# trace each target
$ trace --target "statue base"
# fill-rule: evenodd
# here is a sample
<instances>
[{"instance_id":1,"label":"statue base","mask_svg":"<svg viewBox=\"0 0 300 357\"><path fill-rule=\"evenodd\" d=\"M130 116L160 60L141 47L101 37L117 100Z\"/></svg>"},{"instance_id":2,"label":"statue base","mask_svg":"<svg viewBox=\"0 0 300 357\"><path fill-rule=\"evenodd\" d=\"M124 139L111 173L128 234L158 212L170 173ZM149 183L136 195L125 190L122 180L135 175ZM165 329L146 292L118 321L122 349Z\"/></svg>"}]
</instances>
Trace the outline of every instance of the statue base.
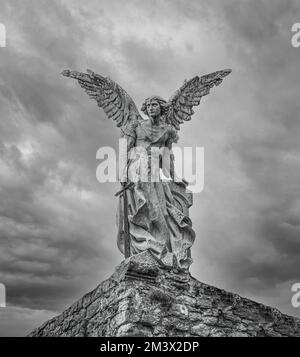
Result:
<instances>
[{"instance_id":1,"label":"statue base","mask_svg":"<svg viewBox=\"0 0 300 357\"><path fill-rule=\"evenodd\" d=\"M31 333L29 337L90 337L137 336L156 337L219 336L246 337L259 336L263 337L274 336L289 336L300 337L300 319L282 314L278 310L200 282L195 279L188 273L167 268L161 265L148 250L123 261L116 269L113 275L58 316L48 321Z\"/></svg>"}]
</instances>

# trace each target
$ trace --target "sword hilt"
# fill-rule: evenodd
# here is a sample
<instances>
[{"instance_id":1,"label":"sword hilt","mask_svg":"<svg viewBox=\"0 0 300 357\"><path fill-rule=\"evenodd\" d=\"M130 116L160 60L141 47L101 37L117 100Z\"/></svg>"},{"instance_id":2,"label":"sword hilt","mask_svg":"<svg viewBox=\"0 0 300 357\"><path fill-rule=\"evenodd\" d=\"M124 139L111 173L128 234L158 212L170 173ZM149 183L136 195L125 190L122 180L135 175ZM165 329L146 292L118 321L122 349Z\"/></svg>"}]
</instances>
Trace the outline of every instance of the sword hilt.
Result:
<instances>
[{"instance_id":1,"label":"sword hilt","mask_svg":"<svg viewBox=\"0 0 300 357\"><path fill-rule=\"evenodd\" d=\"M130 182L130 183L125 184L122 189L118 191L115 195L115 197L119 196L120 195L126 191L127 190L134 186L134 182Z\"/></svg>"}]
</instances>

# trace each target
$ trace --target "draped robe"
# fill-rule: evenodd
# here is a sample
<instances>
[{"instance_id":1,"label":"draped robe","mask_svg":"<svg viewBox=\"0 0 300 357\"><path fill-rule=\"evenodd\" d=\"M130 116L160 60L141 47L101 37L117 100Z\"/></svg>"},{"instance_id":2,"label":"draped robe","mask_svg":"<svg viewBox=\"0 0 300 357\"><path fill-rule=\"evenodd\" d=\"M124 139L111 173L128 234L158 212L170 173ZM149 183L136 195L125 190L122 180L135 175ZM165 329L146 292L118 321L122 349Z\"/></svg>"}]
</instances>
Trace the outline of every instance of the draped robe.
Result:
<instances>
[{"instance_id":1,"label":"draped robe","mask_svg":"<svg viewBox=\"0 0 300 357\"><path fill-rule=\"evenodd\" d=\"M192 223L187 213L178 204L175 199L172 188L176 185L181 185L180 189L185 191L185 184L161 179L151 182L151 156L151 149L154 147L162 149L171 147L178 137L176 130L173 126L162 121L157 125L153 124L151 118L135 124L130 130L124 133L131 143L127 150L142 148L138 155L129 156L127 168L128 181L132 181L136 184L126 191L128 206L128 214L131 254L137 254L147 249L151 251L157 259L167 267L187 270L192 262L190 255L190 250L195 238L195 234L192 228ZM121 252L124 253L124 218L122 197L120 197L117 219L118 225L118 246ZM159 166L153 168L159 171ZM145 181L145 172L148 179Z\"/></svg>"}]
</instances>

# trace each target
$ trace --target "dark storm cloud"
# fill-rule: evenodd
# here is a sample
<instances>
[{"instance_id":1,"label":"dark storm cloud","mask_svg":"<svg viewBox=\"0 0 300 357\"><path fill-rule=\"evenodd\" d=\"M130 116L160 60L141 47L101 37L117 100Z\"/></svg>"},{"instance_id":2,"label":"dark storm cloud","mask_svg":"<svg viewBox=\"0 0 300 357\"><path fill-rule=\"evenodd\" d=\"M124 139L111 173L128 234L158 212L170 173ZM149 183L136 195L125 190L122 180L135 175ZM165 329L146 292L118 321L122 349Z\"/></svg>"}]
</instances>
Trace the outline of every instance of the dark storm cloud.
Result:
<instances>
[{"instance_id":1,"label":"dark storm cloud","mask_svg":"<svg viewBox=\"0 0 300 357\"><path fill-rule=\"evenodd\" d=\"M133 73L138 72L137 79L144 82L148 82L151 86L151 82L157 83L163 83L170 78L175 69L175 64L173 61L170 65L170 58L174 58L174 54L171 48L166 46L163 49L153 50L153 46L145 41L138 41L134 39L129 39L121 44L120 49L122 54L126 60L130 71Z\"/></svg>"},{"instance_id":2,"label":"dark storm cloud","mask_svg":"<svg viewBox=\"0 0 300 357\"><path fill-rule=\"evenodd\" d=\"M50 83L44 75L38 72L42 72L43 66L36 68L34 72L28 73L22 68L15 69L9 68L2 77L6 84L10 83L10 88L23 106L25 111L29 112L32 119L37 121L46 122L58 121L63 113L63 106L60 99L63 94L63 90L54 83ZM55 73L58 81L58 73Z\"/></svg>"},{"instance_id":3,"label":"dark storm cloud","mask_svg":"<svg viewBox=\"0 0 300 357\"><path fill-rule=\"evenodd\" d=\"M299 109L298 100L299 76L295 76L295 69L297 65L296 53L290 47L290 25L299 11L294 2L288 1L271 3L266 1L259 3L250 2L245 6L227 6L225 13L226 17L235 34L243 39L243 46L256 55L244 64L255 65L254 70L259 72L254 78L256 82L256 98L257 125L264 121L270 124L270 130L265 132L260 138L248 136L242 140L235 148L248 175L252 179L261 195L269 196L274 202L266 209L261 211L261 216L257 223L258 227L257 236L275 249L277 253L272 263L250 264L243 267L245 271L261 278L267 285L298 278L299 274L296 268L299 264L299 247L300 231L283 224L289 209L299 198L299 177L300 169L299 162L286 160L291 153L300 153L300 148L298 138L300 132L299 123Z\"/></svg>"},{"instance_id":4,"label":"dark storm cloud","mask_svg":"<svg viewBox=\"0 0 300 357\"><path fill-rule=\"evenodd\" d=\"M70 89L76 87L60 75L61 70L68 67L77 69L76 61L85 57L82 47L85 35L67 7L61 3L41 1L28 3L21 2L15 7L7 2L5 6L6 18L10 46L1 53L1 130L0 134L1 178L1 211L0 232L1 239L0 280L7 287L7 304L32 308L26 311L26 316L32 313L32 319L27 318L32 327L39 322L34 311L44 309L56 311L73 302L71 295L78 297L107 276L106 264L109 268L109 253L105 239L111 240L111 234L97 224L102 205L105 205L109 191L100 192L95 176L96 163L95 154L102 141L94 130L95 124L104 133L107 128L101 128L102 114L78 91L75 96ZM14 313L22 315L22 308L10 311L10 317L13 322L18 320ZM94 119L94 128L84 121L85 116ZM107 221L114 227L114 217L108 217ZM86 103L87 108L78 104L81 100ZM98 268L101 264L101 271L99 275ZM96 274L89 274L91 269ZM87 268L86 261L91 262Z\"/></svg>"},{"instance_id":5,"label":"dark storm cloud","mask_svg":"<svg viewBox=\"0 0 300 357\"><path fill-rule=\"evenodd\" d=\"M32 68L24 68L24 70L34 70L34 65L38 64L37 59L52 66L64 64L74 65L80 54L83 55L82 46L85 34L81 30L71 13L69 8L63 2L55 0L50 3L45 0L35 1L37 0L29 0L25 2L20 0L16 0L13 5L9 2L4 2L2 8L4 13L3 18L3 22L8 17L10 20L6 26L8 27L8 41L11 40L10 44L17 51L15 47L21 44L23 47L18 50L23 51L18 54L25 57L29 55L32 64ZM15 41L15 38L10 36L17 34L11 31L16 31L21 40Z\"/></svg>"},{"instance_id":6,"label":"dark storm cloud","mask_svg":"<svg viewBox=\"0 0 300 357\"><path fill-rule=\"evenodd\" d=\"M226 30L224 36L228 36L226 44L236 58L241 71L239 80L245 85L240 86L250 102L246 103L245 111L237 123L234 135L228 135L227 139L231 146L230 150L238 160L239 165L251 183L252 190L244 193L240 205L239 217L248 217L255 226L253 237L247 239L247 230L243 233L245 242L251 239L256 245L250 251L248 244L234 252L229 260L225 249L221 248L225 254L223 258L218 255L218 261L228 268L227 275L234 275L236 280L233 288L247 293L247 279L254 278L261 282L257 286L256 293L258 297L263 286L265 290L293 280L299 280L299 258L300 232L297 227L286 224L287 221L298 223L299 213L299 179L300 169L298 157L300 152L299 139L299 107L298 102L299 88L298 61L299 53L296 53L290 45L290 27L296 20L300 10L293 1L275 2L266 1L258 2L213 2L209 5L211 13L215 12ZM257 258L260 254L259 250L264 251L263 247L269 247L266 261ZM289 310L289 293L287 289L284 309ZM250 197L251 191L256 200L253 205ZM227 234L232 231L232 227L227 226ZM196 16L197 5L191 18ZM261 208L255 207L261 201ZM210 253L210 258L214 258L214 253ZM242 124L245 118L248 124ZM296 208L291 213L291 206ZM231 210L237 209L232 205Z\"/></svg>"},{"instance_id":7,"label":"dark storm cloud","mask_svg":"<svg viewBox=\"0 0 300 357\"><path fill-rule=\"evenodd\" d=\"M56 313L52 311L35 310L18 307L7 307L6 309L2 309L1 313L0 336L6 337L17 336L23 337L29 334L32 330L32 326L40 325L54 316Z\"/></svg>"}]
</instances>

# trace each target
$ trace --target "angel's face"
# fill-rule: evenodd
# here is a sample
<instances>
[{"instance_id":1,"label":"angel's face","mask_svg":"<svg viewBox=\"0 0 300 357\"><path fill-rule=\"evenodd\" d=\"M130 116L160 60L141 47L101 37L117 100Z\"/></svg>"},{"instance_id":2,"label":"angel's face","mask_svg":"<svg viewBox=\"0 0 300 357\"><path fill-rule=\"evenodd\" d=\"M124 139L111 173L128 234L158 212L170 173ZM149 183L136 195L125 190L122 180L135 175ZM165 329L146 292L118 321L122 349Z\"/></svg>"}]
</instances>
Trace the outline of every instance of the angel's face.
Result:
<instances>
[{"instance_id":1,"label":"angel's face","mask_svg":"<svg viewBox=\"0 0 300 357\"><path fill-rule=\"evenodd\" d=\"M155 118L160 116L161 114L161 110L160 105L157 101L153 100L152 100L148 102L146 106L147 108L147 112L149 117L151 118Z\"/></svg>"}]
</instances>

